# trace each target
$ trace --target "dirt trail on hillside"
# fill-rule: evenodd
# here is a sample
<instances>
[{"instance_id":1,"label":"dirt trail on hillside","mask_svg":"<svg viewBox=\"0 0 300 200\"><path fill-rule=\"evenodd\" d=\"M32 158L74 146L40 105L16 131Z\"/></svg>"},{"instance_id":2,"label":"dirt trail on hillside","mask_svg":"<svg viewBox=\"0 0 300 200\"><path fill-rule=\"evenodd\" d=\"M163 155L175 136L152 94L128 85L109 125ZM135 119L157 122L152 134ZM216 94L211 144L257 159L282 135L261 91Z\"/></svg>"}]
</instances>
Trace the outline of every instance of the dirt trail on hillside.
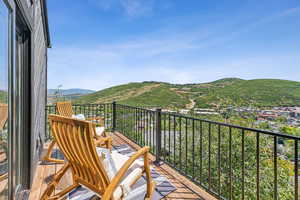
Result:
<instances>
[{"instance_id":1,"label":"dirt trail on hillside","mask_svg":"<svg viewBox=\"0 0 300 200\"><path fill-rule=\"evenodd\" d=\"M129 89L118 92L110 96L102 98L100 97L97 101L96 103L111 102L116 100L118 101L125 100L129 98L135 97L141 95L146 92L150 91L154 88L158 87L162 84L155 84L153 85L145 86L141 88L137 89Z\"/></svg>"},{"instance_id":2,"label":"dirt trail on hillside","mask_svg":"<svg viewBox=\"0 0 300 200\"><path fill-rule=\"evenodd\" d=\"M190 102L189 104L186 104L186 108L189 109L193 109L195 107L196 103L194 99L190 99L189 98Z\"/></svg>"}]
</instances>

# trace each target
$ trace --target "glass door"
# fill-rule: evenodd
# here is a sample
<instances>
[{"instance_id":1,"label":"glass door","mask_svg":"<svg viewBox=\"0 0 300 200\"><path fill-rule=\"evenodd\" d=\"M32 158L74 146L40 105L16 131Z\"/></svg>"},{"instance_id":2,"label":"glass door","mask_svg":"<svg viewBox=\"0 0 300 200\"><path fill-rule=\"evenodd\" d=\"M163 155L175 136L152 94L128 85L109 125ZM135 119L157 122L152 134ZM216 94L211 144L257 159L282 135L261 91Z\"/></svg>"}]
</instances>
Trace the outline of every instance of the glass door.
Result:
<instances>
[{"instance_id":1,"label":"glass door","mask_svg":"<svg viewBox=\"0 0 300 200\"><path fill-rule=\"evenodd\" d=\"M18 195L29 187L30 179L30 152L31 146L30 142L31 122L31 95L30 91L31 85L31 35L29 31L18 7L14 4L12 0L0 0L0 200L15 199Z\"/></svg>"},{"instance_id":2,"label":"glass door","mask_svg":"<svg viewBox=\"0 0 300 200\"><path fill-rule=\"evenodd\" d=\"M3 1L0 1L0 200L8 199L8 176L9 144L8 139L9 133L8 129L9 125L8 115L9 113L8 98L8 91L9 75L8 58L9 46L8 48L9 40L9 11Z\"/></svg>"},{"instance_id":3,"label":"glass door","mask_svg":"<svg viewBox=\"0 0 300 200\"><path fill-rule=\"evenodd\" d=\"M23 190L29 187L30 177L30 142L31 134L30 136L31 128L30 122L31 116L31 98L30 90L31 86L30 71L30 33L29 31L23 22L21 17L17 13L16 26L16 46L15 50L16 58L16 91L17 95L15 101L16 99L17 120L15 144L16 144L15 148L16 172L16 184L20 186L19 191Z\"/></svg>"}]
</instances>

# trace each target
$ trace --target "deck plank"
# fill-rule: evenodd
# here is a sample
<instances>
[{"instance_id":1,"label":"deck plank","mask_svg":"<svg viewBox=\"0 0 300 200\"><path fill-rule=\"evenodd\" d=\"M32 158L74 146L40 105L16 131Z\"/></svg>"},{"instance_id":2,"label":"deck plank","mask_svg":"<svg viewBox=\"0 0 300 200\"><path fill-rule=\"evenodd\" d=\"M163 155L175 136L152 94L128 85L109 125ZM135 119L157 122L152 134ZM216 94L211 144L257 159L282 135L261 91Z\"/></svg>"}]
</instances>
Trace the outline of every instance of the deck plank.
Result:
<instances>
[{"instance_id":1,"label":"deck plank","mask_svg":"<svg viewBox=\"0 0 300 200\"><path fill-rule=\"evenodd\" d=\"M168 178L170 182L176 186L177 190L171 193L163 199L169 200L170 199L178 199L189 200L196 199L215 200L215 198L210 195L202 189L180 174L167 165L163 164L159 166L155 166L152 162L156 159L152 154L150 157L151 165L161 174ZM45 166L41 162L37 168L30 195L30 200L35 200L40 198L47 186L47 185L52 178L55 173L62 167L62 164L45 164ZM142 148L137 145L122 135L123 134L116 133L113 136L113 145L120 145L125 143L129 145L136 150ZM72 179L70 171L62 179L56 191L56 192L60 191L64 188L71 184Z\"/></svg>"},{"instance_id":2,"label":"deck plank","mask_svg":"<svg viewBox=\"0 0 300 200\"><path fill-rule=\"evenodd\" d=\"M37 167L35 174L34 180L31 188L31 193L29 194L31 194L29 198L29 200L35 200L39 198L40 196L40 189L44 178L44 174L45 168L43 165L39 164Z\"/></svg>"}]
</instances>

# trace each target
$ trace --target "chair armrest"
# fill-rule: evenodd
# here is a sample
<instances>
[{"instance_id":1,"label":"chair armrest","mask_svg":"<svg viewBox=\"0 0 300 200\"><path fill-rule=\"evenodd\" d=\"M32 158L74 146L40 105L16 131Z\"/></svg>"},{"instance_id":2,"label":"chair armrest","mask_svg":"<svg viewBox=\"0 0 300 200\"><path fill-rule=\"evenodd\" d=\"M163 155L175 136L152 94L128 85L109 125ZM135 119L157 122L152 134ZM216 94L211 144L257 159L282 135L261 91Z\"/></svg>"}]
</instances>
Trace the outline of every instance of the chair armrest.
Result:
<instances>
[{"instance_id":1,"label":"chair armrest","mask_svg":"<svg viewBox=\"0 0 300 200\"><path fill-rule=\"evenodd\" d=\"M112 138L110 137L104 137L98 138L100 137L95 137L96 140L95 143L96 146L102 145L112 140Z\"/></svg>"},{"instance_id":2,"label":"chair armrest","mask_svg":"<svg viewBox=\"0 0 300 200\"><path fill-rule=\"evenodd\" d=\"M91 122L94 127L100 126L104 126L104 123L97 123L89 120L85 120Z\"/></svg>"},{"instance_id":3,"label":"chair armrest","mask_svg":"<svg viewBox=\"0 0 300 200\"><path fill-rule=\"evenodd\" d=\"M97 124L104 125L104 122L105 118L103 117L89 117L85 119L88 121L100 121L100 123L95 123Z\"/></svg>"},{"instance_id":4,"label":"chair armrest","mask_svg":"<svg viewBox=\"0 0 300 200\"><path fill-rule=\"evenodd\" d=\"M113 194L114 190L116 189L123 177L126 173L130 167L139 157L144 156L145 161L144 159L145 164L147 161L148 165L143 167L149 167L149 160L147 160L149 151L150 151L150 147L146 146L148 147L144 147L137 152L125 162L116 175L112 180L105 192L103 196L103 200L110 199Z\"/></svg>"}]
</instances>

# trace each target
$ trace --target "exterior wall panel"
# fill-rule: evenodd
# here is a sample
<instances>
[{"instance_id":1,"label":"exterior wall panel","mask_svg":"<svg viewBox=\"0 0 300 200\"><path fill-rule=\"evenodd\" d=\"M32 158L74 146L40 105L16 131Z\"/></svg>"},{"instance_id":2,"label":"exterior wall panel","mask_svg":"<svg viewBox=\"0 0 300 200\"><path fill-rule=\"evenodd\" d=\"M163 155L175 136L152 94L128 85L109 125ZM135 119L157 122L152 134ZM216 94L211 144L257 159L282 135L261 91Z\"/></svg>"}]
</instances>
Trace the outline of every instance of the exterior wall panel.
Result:
<instances>
[{"instance_id":1,"label":"exterior wall panel","mask_svg":"<svg viewBox=\"0 0 300 200\"><path fill-rule=\"evenodd\" d=\"M32 75L32 112L32 122L31 145L31 155L32 171L34 172L36 164L40 157L42 151L45 134L45 118L46 94L47 88L46 90L47 75L46 77L47 67L47 53L46 34L44 30L41 4L41 0L34 0L34 19L32 35L33 45ZM33 178L33 173L32 173L31 178Z\"/></svg>"}]
</instances>

